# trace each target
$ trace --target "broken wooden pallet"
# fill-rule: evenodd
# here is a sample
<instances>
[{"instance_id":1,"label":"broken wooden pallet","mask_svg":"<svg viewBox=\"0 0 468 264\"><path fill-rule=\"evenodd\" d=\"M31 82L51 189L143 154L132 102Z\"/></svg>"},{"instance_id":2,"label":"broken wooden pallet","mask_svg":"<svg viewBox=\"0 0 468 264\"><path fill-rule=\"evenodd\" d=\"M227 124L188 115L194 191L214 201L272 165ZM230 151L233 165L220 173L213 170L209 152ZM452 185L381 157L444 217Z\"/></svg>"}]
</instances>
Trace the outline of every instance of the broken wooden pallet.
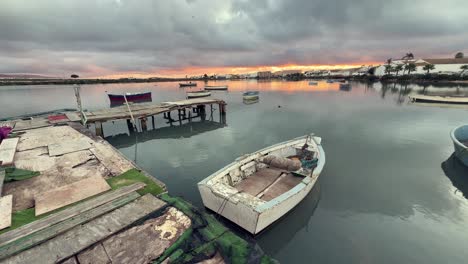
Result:
<instances>
[{"instance_id":1,"label":"broken wooden pallet","mask_svg":"<svg viewBox=\"0 0 468 264\"><path fill-rule=\"evenodd\" d=\"M0 260L21 252L59 235L73 228L114 210L131 202L141 196L137 193L132 191L132 193L105 204L97 207L61 222L32 234L0 247Z\"/></svg>"},{"instance_id":2,"label":"broken wooden pallet","mask_svg":"<svg viewBox=\"0 0 468 264\"><path fill-rule=\"evenodd\" d=\"M136 200L100 217L94 219L87 223L76 227L37 246L6 259L4 263L34 263L39 259L44 263L56 263L64 260L78 253L92 245L127 227L137 221L162 208L166 203L150 194L147 194Z\"/></svg>"},{"instance_id":3,"label":"broken wooden pallet","mask_svg":"<svg viewBox=\"0 0 468 264\"><path fill-rule=\"evenodd\" d=\"M18 145L19 138L7 138L2 141L0 145L0 166L10 166L13 164L16 151L17 143Z\"/></svg>"},{"instance_id":4,"label":"broken wooden pallet","mask_svg":"<svg viewBox=\"0 0 468 264\"><path fill-rule=\"evenodd\" d=\"M101 195L95 198L83 202L41 219L15 229L6 233L0 235L0 247L17 239L19 239L44 229L89 210L127 195L132 192L136 191L145 187L145 183L135 183Z\"/></svg>"}]
</instances>

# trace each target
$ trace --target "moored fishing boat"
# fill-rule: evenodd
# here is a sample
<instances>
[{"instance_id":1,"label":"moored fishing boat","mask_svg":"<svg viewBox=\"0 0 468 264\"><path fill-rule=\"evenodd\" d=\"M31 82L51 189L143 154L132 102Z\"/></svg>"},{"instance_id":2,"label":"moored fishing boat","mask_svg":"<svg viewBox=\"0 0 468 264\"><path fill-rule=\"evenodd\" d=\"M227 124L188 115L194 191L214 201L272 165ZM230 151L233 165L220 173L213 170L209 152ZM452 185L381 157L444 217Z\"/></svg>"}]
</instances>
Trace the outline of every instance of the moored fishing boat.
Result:
<instances>
[{"instance_id":1,"label":"moored fishing boat","mask_svg":"<svg viewBox=\"0 0 468 264\"><path fill-rule=\"evenodd\" d=\"M308 194L315 184L325 164L325 154L321 144L321 138L312 135L308 135L271 146L248 155L241 156L232 163L199 182L198 187L205 206L240 226L252 234L257 234L292 209Z\"/></svg>"},{"instance_id":2,"label":"moored fishing boat","mask_svg":"<svg viewBox=\"0 0 468 264\"><path fill-rule=\"evenodd\" d=\"M468 104L468 97L452 96L435 96L429 95L413 94L408 96L411 102L431 103L452 104Z\"/></svg>"},{"instance_id":3,"label":"moored fishing boat","mask_svg":"<svg viewBox=\"0 0 468 264\"><path fill-rule=\"evenodd\" d=\"M228 86L226 85L222 86L205 86L204 89L207 90L227 90L228 88Z\"/></svg>"},{"instance_id":4,"label":"moored fishing boat","mask_svg":"<svg viewBox=\"0 0 468 264\"><path fill-rule=\"evenodd\" d=\"M453 141L454 149L455 156L466 166L468 166L468 146L467 148L468 142L468 125L462 125L452 130L450 134L452 141Z\"/></svg>"},{"instance_id":5,"label":"moored fishing boat","mask_svg":"<svg viewBox=\"0 0 468 264\"><path fill-rule=\"evenodd\" d=\"M179 83L179 87L192 87L197 86L197 83L193 82L188 82L186 83Z\"/></svg>"},{"instance_id":6,"label":"moored fishing boat","mask_svg":"<svg viewBox=\"0 0 468 264\"><path fill-rule=\"evenodd\" d=\"M211 95L211 92L202 90L200 91L195 91L187 92L187 98L192 98L207 97Z\"/></svg>"},{"instance_id":7,"label":"moored fishing boat","mask_svg":"<svg viewBox=\"0 0 468 264\"><path fill-rule=\"evenodd\" d=\"M255 100L259 98L259 91L248 91L243 93L243 99L246 100Z\"/></svg>"},{"instance_id":8,"label":"moored fishing boat","mask_svg":"<svg viewBox=\"0 0 468 264\"><path fill-rule=\"evenodd\" d=\"M346 82L344 83L340 83L339 85L339 89L343 91L349 91L351 90L351 86L350 83Z\"/></svg>"},{"instance_id":9,"label":"moored fishing boat","mask_svg":"<svg viewBox=\"0 0 468 264\"><path fill-rule=\"evenodd\" d=\"M309 85L317 85L318 83L319 82L313 81L309 81Z\"/></svg>"},{"instance_id":10,"label":"moored fishing boat","mask_svg":"<svg viewBox=\"0 0 468 264\"><path fill-rule=\"evenodd\" d=\"M334 80L330 80L330 79L325 82L329 83L334 83Z\"/></svg>"},{"instance_id":11,"label":"moored fishing boat","mask_svg":"<svg viewBox=\"0 0 468 264\"><path fill-rule=\"evenodd\" d=\"M139 93L135 93L115 94L108 94L108 95L111 105L117 105L124 104L125 102L125 97L128 102L132 102L136 103L141 102L151 102L152 100L152 96L151 92L143 92Z\"/></svg>"}]
</instances>

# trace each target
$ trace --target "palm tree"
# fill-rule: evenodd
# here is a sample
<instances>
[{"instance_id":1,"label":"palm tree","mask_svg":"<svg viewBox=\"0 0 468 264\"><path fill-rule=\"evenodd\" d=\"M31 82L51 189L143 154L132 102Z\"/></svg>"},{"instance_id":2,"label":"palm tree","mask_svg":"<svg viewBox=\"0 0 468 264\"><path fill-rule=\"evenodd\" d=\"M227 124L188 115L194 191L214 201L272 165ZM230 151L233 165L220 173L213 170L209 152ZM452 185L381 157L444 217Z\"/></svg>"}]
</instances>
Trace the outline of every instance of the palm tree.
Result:
<instances>
[{"instance_id":1,"label":"palm tree","mask_svg":"<svg viewBox=\"0 0 468 264\"><path fill-rule=\"evenodd\" d=\"M390 65L388 64L384 66L385 68L385 72L388 76L393 70L393 67Z\"/></svg>"},{"instance_id":2,"label":"palm tree","mask_svg":"<svg viewBox=\"0 0 468 264\"><path fill-rule=\"evenodd\" d=\"M398 73L403 70L403 65L401 64L396 65L394 68L395 73L396 71L396 76L398 76Z\"/></svg>"},{"instance_id":3,"label":"palm tree","mask_svg":"<svg viewBox=\"0 0 468 264\"><path fill-rule=\"evenodd\" d=\"M402 60L407 60L414 59L414 57L413 53L409 52L407 53L406 54L406 55L402 57Z\"/></svg>"},{"instance_id":4,"label":"palm tree","mask_svg":"<svg viewBox=\"0 0 468 264\"><path fill-rule=\"evenodd\" d=\"M416 64L412 63L408 63L410 64L406 64L404 69L408 71L408 75L413 71L417 70L416 69Z\"/></svg>"},{"instance_id":5,"label":"palm tree","mask_svg":"<svg viewBox=\"0 0 468 264\"><path fill-rule=\"evenodd\" d=\"M435 66L432 64L426 64L423 68L423 70L427 71L427 73L428 75L430 71L435 69Z\"/></svg>"},{"instance_id":6,"label":"palm tree","mask_svg":"<svg viewBox=\"0 0 468 264\"><path fill-rule=\"evenodd\" d=\"M468 65L463 65L459 68L463 71L460 72L460 76L464 74L463 73L467 70L468 70Z\"/></svg>"},{"instance_id":7,"label":"palm tree","mask_svg":"<svg viewBox=\"0 0 468 264\"><path fill-rule=\"evenodd\" d=\"M458 59L464 58L464 53L462 52L458 52L457 54L456 52L455 58Z\"/></svg>"}]
</instances>

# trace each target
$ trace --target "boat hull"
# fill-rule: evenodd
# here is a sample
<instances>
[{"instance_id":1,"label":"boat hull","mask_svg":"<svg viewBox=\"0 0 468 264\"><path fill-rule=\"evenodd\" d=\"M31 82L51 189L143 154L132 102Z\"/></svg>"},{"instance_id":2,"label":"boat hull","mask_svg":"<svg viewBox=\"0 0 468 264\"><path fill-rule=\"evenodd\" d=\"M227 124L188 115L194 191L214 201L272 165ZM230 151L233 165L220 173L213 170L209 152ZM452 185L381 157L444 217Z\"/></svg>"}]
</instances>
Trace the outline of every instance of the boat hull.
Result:
<instances>
[{"instance_id":1,"label":"boat hull","mask_svg":"<svg viewBox=\"0 0 468 264\"><path fill-rule=\"evenodd\" d=\"M454 152L456 157L466 166L468 166L468 147L463 144L463 142L468 142L468 125L465 125L458 127L451 131L450 135L454 146Z\"/></svg>"},{"instance_id":2,"label":"boat hull","mask_svg":"<svg viewBox=\"0 0 468 264\"><path fill-rule=\"evenodd\" d=\"M132 94L126 95L127 101L130 102L148 102L152 101L152 96L151 92L145 92L147 93L142 93ZM121 104L125 103L125 99L124 95L108 94L109 99L111 103L111 105L117 104Z\"/></svg>"},{"instance_id":3,"label":"boat hull","mask_svg":"<svg viewBox=\"0 0 468 264\"><path fill-rule=\"evenodd\" d=\"M269 201L260 203L253 205L235 197L238 195L245 195L237 193L232 190L220 193L212 189L208 183L211 176L200 182L198 186L203 202L206 207L228 219L254 235L259 233L273 223L279 219L301 202L313 188L325 164L325 154L322 147L319 143L317 146L320 157L316 168L311 176L304 177L301 182L291 189L275 198ZM281 143L256 152L256 153L249 155L243 160L238 160L212 175L214 175L233 168L235 166L248 163L257 152L259 156L264 155L272 149L284 143Z\"/></svg>"},{"instance_id":4,"label":"boat hull","mask_svg":"<svg viewBox=\"0 0 468 264\"><path fill-rule=\"evenodd\" d=\"M179 83L179 86L182 87L193 87L197 86L197 83Z\"/></svg>"},{"instance_id":5,"label":"boat hull","mask_svg":"<svg viewBox=\"0 0 468 264\"><path fill-rule=\"evenodd\" d=\"M204 89L207 90L228 90L228 86L205 86Z\"/></svg>"},{"instance_id":6,"label":"boat hull","mask_svg":"<svg viewBox=\"0 0 468 264\"><path fill-rule=\"evenodd\" d=\"M210 92L196 93L192 93L194 92L190 93L190 92L188 93L187 94L187 98L197 98L204 97L208 97L212 94Z\"/></svg>"},{"instance_id":7,"label":"boat hull","mask_svg":"<svg viewBox=\"0 0 468 264\"><path fill-rule=\"evenodd\" d=\"M437 96L419 95L415 94L416 95L410 95L409 98L411 102L432 103L453 104L468 104L468 99L467 97L463 97Z\"/></svg>"}]
</instances>

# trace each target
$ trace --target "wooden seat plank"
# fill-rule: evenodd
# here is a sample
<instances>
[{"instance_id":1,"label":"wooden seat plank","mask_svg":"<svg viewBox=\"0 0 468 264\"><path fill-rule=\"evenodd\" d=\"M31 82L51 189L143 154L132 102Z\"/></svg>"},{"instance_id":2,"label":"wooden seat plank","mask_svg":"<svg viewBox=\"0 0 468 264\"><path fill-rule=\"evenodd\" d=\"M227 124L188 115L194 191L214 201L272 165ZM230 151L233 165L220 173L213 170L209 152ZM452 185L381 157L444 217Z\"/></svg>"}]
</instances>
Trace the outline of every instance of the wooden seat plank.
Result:
<instances>
[{"instance_id":1,"label":"wooden seat plank","mask_svg":"<svg viewBox=\"0 0 468 264\"><path fill-rule=\"evenodd\" d=\"M234 187L239 191L247 193L253 196L255 196L262 192L266 188L270 185L281 175L282 171L268 168L264 168L259 170L245 179L239 183Z\"/></svg>"}]
</instances>

